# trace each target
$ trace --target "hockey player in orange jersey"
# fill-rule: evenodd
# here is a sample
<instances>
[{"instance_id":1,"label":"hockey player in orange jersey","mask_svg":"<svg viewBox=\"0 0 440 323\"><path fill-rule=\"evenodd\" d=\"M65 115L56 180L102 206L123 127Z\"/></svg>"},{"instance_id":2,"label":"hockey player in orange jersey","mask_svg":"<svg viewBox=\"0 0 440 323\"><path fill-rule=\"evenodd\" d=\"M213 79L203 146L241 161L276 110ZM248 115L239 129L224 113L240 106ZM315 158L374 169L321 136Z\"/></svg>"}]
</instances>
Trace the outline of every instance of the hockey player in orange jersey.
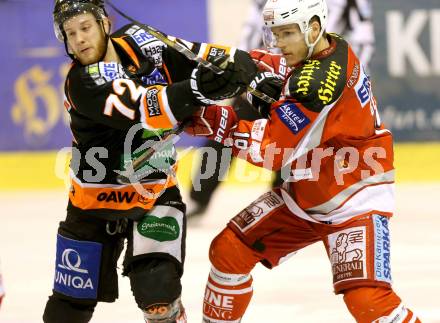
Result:
<instances>
[{"instance_id":1,"label":"hockey player in orange jersey","mask_svg":"<svg viewBox=\"0 0 440 323\"><path fill-rule=\"evenodd\" d=\"M342 295L349 311L357 322L421 322L413 312L407 308L391 286L390 249L388 222L394 211L394 178L392 136L380 120L369 77L348 43L337 35L325 33L328 9L324 0L269 0L263 10L267 42L279 48L293 70L283 83L272 73L262 72L255 77L251 86L277 99L276 103L269 105L249 93L248 98L264 117L255 121L238 120L231 107L208 106L193 117L193 125L186 131L196 135L205 135L219 142L232 144L234 154L256 165L271 169L288 169L283 175L284 184L279 188L263 194L233 218L211 244L209 254L212 265L205 291L203 310L204 322L239 322L244 315L253 293L251 271L259 261L268 268L276 267L297 251L318 241L323 243L332 267L334 292ZM293 316L285 321L296 321Z\"/></svg>"},{"instance_id":2,"label":"hockey player in orange jersey","mask_svg":"<svg viewBox=\"0 0 440 323\"><path fill-rule=\"evenodd\" d=\"M54 4L53 23L55 34L62 43L72 62L66 77L64 91L65 96L64 105L68 113L72 135L72 158L70 164L70 177L71 181L66 218L58 226L53 287L42 316L45 323L85 323L91 320L95 308L99 302L114 302L118 297L117 263L126 244L122 273L129 277L133 297L147 323L182 323L187 321L180 295L182 290L181 280L185 257L186 222L185 209L174 174L177 167L173 143L163 145L145 160L139 157L149 143L159 144L167 134L173 133L172 128L189 117L202 105L241 94L254 76L256 67L248 53L230 47L205 43L195 43L169 36L155 37L145 25L133 22L111 33L111 24L103 0L56 0ZM184 55L176 47L185 48L187 55L209 60L223 67L223 72L218 74ZM140 161L141 176L126 183L118 181L118 174L126 173L130 166ZM141 147L132 152L130 147Z\"/></svg>"}]
</instances>

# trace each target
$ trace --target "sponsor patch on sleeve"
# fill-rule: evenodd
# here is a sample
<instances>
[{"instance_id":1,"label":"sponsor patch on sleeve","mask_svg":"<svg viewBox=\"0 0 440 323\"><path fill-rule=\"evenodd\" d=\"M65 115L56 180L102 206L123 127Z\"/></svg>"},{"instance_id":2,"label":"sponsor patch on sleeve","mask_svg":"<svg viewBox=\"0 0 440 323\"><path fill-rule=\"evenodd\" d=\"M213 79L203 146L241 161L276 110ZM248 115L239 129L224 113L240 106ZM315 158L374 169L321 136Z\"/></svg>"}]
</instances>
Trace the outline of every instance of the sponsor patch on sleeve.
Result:
<instances>
[{"instance_id":1,"label":"sponsor patch on sleeve","mask_svg":"<svg viewBox=\"0 0 440 323\"><path fill-rule=\"evenodd\" d=\"M366 73L363 67L362 67L360 75L358 80L354 87L357 97L363 109L368 102L370 102L372 96L371 91L371 84L369 76Z\"/></svg>"},{"instance_id":2,"label":"sponsor patch on sleeve","mask_svg":"<svg viewBox=\"0 0 440 323\"><path fill-rule=\"evenodd\" d=\"M155 39L155 37L145 31L146 30L141 29L131 34L132 37L139 46L142 46L151 41Z\"/></svg>"},{"instance_id":3,"label":"sponsor patch on sleeve","mask_svg":"<svg viewBox=\"0 0 440 323\"><path fill-rule=\"evenodd\" d=\"M276 112L281 121L296 135L297 134L310 123L310 119L293 103L284 103L276 109Z\"/></svg>"},{"instance_id":4,"label":"sponsor patch on sleeve","mask_svg":"<svg viewBox=\"0 0 440 323\"><path fill-rule=\"evenodd\" d=\"M97 85L102 85L106 83L111 82L116 79L128 79L128 77L121 65L115 62L101 62L86 66L86 71Z\"/></svg>"},{"instance_id":5,"label":"sponsor patch on sleeve","mask_svg":"<svg viewBox=\"0 0 440 323\"><path fill-rule=\"evenodd\" d=\"M200 48L199 55L200 56L205 59L211 62L214 58L228 54L233 57L235 53L235 48L228 47L215 44L202 44Z\"/></svg>"},{"instance_id":6,"label":"sponsor patch on sleeve","mask_svg":"<svg viewBox=\"0 0 440 323\"><path fill-rule=\"evenodd\" d=\"M226 54L226 50L224 48L210 47L209 50L208 55L208 59L210 58L214 58L220 56L222 56Z\"/></svg>"},{"instance_id":7,"label":"sponsor patch on sleeve","mask_svg":"<svg viewBox=\"0 0 440 323\"><path fill-rule=\"evenodd\" d=\"M177 124L177 120L175 118L169 106L167 97L165 91L163 91L164 87L160 85L155 85L148 87L142 99L140 109L141 117L141 121L145 129L168 129L172 128Z\"/></svg>"},{"instance_id":8,"label":"sponsor patch on sleeve","mask_svg":"<svg viewBox=\"0 0 440 323\"><path fill-rule=\"evenodd\" d=\"M151 117L159 116L162 114L161 111L158 97L159 89L157 88L152 87L147 89L146 99L148 116Z\"/></svg>"},{"instance_id":9,"label":"sponsor patch on sleeve","mask_svg":"<svg viewBox=\"0 0 440 323\"><path fill-rule=\"evenodd\" d=\"M156 68L154 68L154 69L149 75L143 76L142 75L142 80L145 85L153 85L157 84L166 85L167 83L166 79L165 78L160 71Z\"/></svg>"},{"instance_id":10,"label":"sponsor patch on sleeve","mask_svg":"<svg viewBox=\"0 0 440 323\"><path fill-rule=\"evenodd\" d=\"M261 142L263 140L264 134L267 124L267 119L260 119L253 122L251 133L251 138L254 140L260 141Z\"/></svg>"},{"instance_id":11,"label":"sponsor patch on sleeve","mask_svg":"<svg viewBox=\"0 0 440 323\"><path fill-rule=\"evenodd\" d=\"M162 54L163 48L167 46L161 41L143 29L138 26L134 26L129 29L126 32L136 43L141 49L146 56L152 60L157 67L162 65Z\"/></svg>"}]
</instances>

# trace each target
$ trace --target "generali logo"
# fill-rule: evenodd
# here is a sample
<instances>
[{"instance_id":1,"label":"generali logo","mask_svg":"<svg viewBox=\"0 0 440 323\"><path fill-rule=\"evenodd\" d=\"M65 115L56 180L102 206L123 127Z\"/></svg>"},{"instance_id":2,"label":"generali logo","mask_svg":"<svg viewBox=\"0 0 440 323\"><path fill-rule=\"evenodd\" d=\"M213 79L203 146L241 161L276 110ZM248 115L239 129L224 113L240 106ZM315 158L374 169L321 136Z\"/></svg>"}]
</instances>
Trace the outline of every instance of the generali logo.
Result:
<instances>
[{"instance_id":1,"label":"generali logo","mask_svg":"<svg viewBox=\"0 0 440 323\"><path fill-rule=\"evenodd\" d=\"M330 242L331 251L330 256L332 267L333 277L334 283L344 280L356 278L361 278L365 277L365 228L360 228L350 232L338 232L336 238L332 236L333 241Z\"/></svg>"}]
</instances>

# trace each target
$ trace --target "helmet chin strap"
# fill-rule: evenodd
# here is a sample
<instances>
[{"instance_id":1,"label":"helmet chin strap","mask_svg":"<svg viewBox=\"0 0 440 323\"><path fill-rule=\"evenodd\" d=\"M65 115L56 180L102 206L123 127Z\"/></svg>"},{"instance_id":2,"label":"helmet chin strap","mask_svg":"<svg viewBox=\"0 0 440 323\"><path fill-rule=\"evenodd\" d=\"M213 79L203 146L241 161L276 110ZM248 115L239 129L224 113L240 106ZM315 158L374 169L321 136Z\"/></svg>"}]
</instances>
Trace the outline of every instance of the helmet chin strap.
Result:
<instances>
[{"instance_id":1,"label":"helmet chin strap","mask_svg":"<svg viewBox=\"0 0 440 323\"><path fill-rule=\"evenodd\" d=\"M101 20L101 24L103 32L104 32L105 38L105 44L106 44L104 53L103 54L99 59L98 62L103 61L107 53L108 49L108 44L110 37L109 33L106 32L103 20ZM111 24L110 20L108 20L109 26L109 30L111 30Z\"/></svg>"},{"instance_id":2,"label":"helmet chin strap","mask_svg":"<svg viewBox=\"0 0 440 323\"><path fill-rule=\"evenodd\" d=\"M324 31L322 27L316 40L312 43L309 42L309 36L312 29L310 27L305 31L304 35L306 44L308 48L308 52L306 58L303 60L305 60L309 59L312 55L314 48L319 40L320 40L322 36Z\"/></svg>"},{"instance_id":3,"label":"helmet chin strap","mask_svg":"<svg viewBox=\"0 0 440 323\"><path fill-rule=\"evenodd\" d=\"M75 57L71 51L67 43L67 36L66 36L64 31L63 30L64 44L65 50L68 56L73 60L75 59Z\"/></svg>"}]
</instances>

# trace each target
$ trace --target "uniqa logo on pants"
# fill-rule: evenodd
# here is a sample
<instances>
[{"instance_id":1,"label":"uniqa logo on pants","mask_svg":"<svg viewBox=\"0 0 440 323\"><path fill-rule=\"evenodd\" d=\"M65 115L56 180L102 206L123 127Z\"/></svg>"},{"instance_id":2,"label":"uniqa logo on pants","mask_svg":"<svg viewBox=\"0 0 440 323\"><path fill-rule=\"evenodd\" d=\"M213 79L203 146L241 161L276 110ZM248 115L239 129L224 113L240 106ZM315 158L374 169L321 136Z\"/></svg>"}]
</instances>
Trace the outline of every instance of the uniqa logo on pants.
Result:
<instances>
[{"instance_id":1,"label":"uniqa logo on pants","mask_svg":"<svg viewBox=\"0 0 440 323\"><path fill-rule=\"evenodd\" d=\"M71 274L73 272L83 274L87 274L89 273L87 269L80 268L81 264L81 258L79 253L75 249L68 248L63 251L61 258L61 264L58 264L57 267L61 268L67 271L67 272L56 270L55 281L56 283L75 288L79 289L94 288L92 282L90 278L84 278L80 276Z\"/></svg>"}]
</instances>

